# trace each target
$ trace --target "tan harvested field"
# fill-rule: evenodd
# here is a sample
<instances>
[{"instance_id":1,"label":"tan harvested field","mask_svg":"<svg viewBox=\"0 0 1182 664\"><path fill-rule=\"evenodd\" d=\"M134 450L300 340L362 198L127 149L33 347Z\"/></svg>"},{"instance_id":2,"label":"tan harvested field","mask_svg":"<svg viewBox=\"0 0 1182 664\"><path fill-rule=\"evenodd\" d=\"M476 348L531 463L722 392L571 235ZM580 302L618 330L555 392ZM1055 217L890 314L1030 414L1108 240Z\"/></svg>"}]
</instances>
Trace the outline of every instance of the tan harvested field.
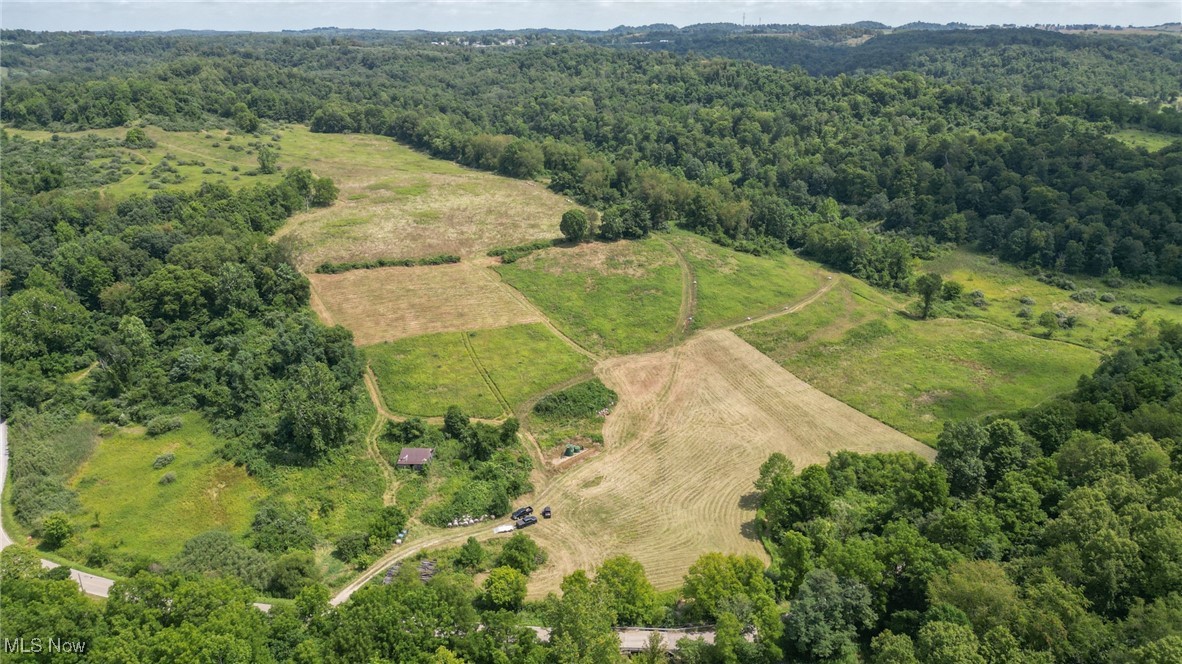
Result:
<instances>
[{"instance_id":1,"label":"tan harvested field","mask_svg":"<svg viewBox=\"0 0 1182 664\"><path fill-rule=\"evenodd\" d=\"M426 156L388 138L362 135L313 134L303 127L292 127L284 133L282 161L301 165L334 179L341 191L335 205L298 215L286 223L276 237L292 236L299 250L298 265L308 273L325 261L338 262L385 258L416 258L445 253L473 256L482 255L490 248L559 237L558 223L563 211L577 206L539 183L502 177Z\"/></svg>"},{"instance_id":2,"label":"tan harvested field","mask_svg":"<svg viewBox=\"0 0 1182 664\"><path fill-rule=\"evenodd\" d=\"M543 321L538 313L513 295L509 287L500 282L492 271L469 262L423 267L394 267L351 271L333 275L310 274L314 292L313 306L325 322L343 325L354 333L355 343L360 346L431 333L485 329Z\"/></svg>"},{"instance_id":3,"label":"tan harvested field","mask_svg":"<svg viewBox=\"0 0 1182 664\"><path fill-rule=\"evenodd\" d=\"M536 507L551 505L556 515L529 532L548 552L551 560L531 578L530 595L536 597L556 589L563 575L580 568L592 567L611 555L626 553L641 561L654 585L667 589L679 585L688 567L704 552L717 551L766 556L752 529L756 506L750 494L761 463L773 452L783 452L799 467L826 461L828 452L845 449L861 452L911 451L931 459L935 451L809 386L727 330L700 332L684 344L662 352L613 358L600 364L595 373L621 396L618 406L604 425L605 449L594 458L553 479L530 501Z\"/></svg>"}]
</instances>

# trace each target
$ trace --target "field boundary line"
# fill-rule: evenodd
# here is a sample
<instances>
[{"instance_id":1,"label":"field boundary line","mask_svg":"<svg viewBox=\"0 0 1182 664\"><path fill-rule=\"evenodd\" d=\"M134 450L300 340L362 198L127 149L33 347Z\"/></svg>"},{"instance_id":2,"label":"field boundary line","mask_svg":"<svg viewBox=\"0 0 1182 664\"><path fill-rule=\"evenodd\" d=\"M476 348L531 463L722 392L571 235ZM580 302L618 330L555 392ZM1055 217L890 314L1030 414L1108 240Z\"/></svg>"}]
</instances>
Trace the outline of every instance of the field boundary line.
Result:
<instances>
[{"instance_id":1,"label":"field boundary line","mask_svg":"<svg viewBox=\"0 0 1182 664\"><path fill-rule=\"evenodd\" d=\"M312 279L308 279L309 285L309 307L321 318L322 322L329 326L335 326L335 322L331 313L326 306L320 296L316 284Z\"/></svg>"},{"instance_id":2,"label":"field boundary line","mask_svg":"<svg viewBox=\"0 0 1182 664\"><path fill-rule=\"evenodd\" d=\"M512 297L538 316L543 324L547 326L551 331L573 349L596 363L600 361L600 357L571 338L559 329L543 311L535 305L521 292L503 279L500 274L493 269L488 267L480 268L491 281L507 291Z\"/></svg>"},{"instance_id":3,"label":"field boundary line","mask_svg":"<svg viewBox=\"0 0 1182 664\"><path fill-rule=\"evenodd\" d=\"M493 393L494 397L503 409L503 414L512 414L512 409L491 375L483 365L470 341L469 332L463 330L460 334L465 348L471 361L483 380Z\"/></svg>"}]
</instances>

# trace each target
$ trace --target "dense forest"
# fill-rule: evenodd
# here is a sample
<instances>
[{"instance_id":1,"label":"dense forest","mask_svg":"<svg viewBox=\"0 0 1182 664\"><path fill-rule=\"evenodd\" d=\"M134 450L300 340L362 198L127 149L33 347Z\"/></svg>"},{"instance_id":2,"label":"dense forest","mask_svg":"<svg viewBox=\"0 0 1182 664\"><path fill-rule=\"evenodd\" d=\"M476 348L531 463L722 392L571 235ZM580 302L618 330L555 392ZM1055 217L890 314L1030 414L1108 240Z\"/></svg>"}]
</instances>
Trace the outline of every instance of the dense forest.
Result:
<instances>
[{"instance_id":1,"label":"dense forest","mask_svg":"<svg viewBox=\"0 0 1182 664\"><path fill-rule=\"evenodd\" d=\"M383 133L445 158L519 177L549 176L550 186L622 218L613 235L633 238L675 222L751 252L793 247L881 286L906 288L908 257L935 242L966 243L1011 261L1048 270L1103 275L1114 269L1130 277L1182 277L1181 172L1177 147L1146 154L1103 136L1113 126L1151 122L1162 131L1182 133L1182 115L1170 109L1154 111L1120 98L1030 96L965 82L944 82L907 72L827 79L748 63L578 45L500 50L394 46L338 40L330 46L319 36L243 41L241 37L51 39L36 49L7 49L14 70L28 72L10 85L0 115L18 127L78 128L116 126L137 118L173 127L265 120L311 123L313 131ZM123 70L125 60L145 63Z\"/></svg>"},{"instance_id":2,"label":"dense forest","mask_svg":"<svg viewBox=\"0 0 1182 664\"><path fill-rule=\"evenodd\" d=\"M362 438L364 361L346 329L321 325L308 308L310 283L293 265L292 247L269 238L291 215L335 200L335 184L293 164L277 172L263 129L302 122L318 133L377 133L472 167L539 181L603 213L563 219L567 237L637 238L678 225L748 253L798 251L885 289L911 290L915 260L942 245L967 246L1039 272L1172 281L1182 276L1182 113L1158 105L1177 94L1182 50L1172 37L1087 38L1025 31L910 31L875 36L856 48L838 43L877 34L879 25L855 25L827 31L783 29L773 38L708 27L535 34L536 46L479 49L431 44L435 36L348 32L270 35L72 35L4 31L2 121L18 128L59 131L151 124L172 129L229 127L246 136L274 181L233 190L214 183L116 200L98 191L124 173L120 155L149 139L135 126L122 139L56 136L42 143L1 134L3 418L11 428L11 516L53 548L78 500L63 476L87 454L76 427L142 425L149 436L176 430L187 412L201 413L223 445L220 455L262 478L279 468L314 467ZM714 624L715 644L685 642L680 662L1163 663L1182 657L1182 327L1145 324L1071 394L1023 412L946 424L934 464L905 454L835 454L828 465L798 469L774 455L755 481L759 531L772 566L750 556L702 555L677 592L658 594L636 561L621 556L563 580L563 596L526 604L526 581L546 554L520 536L486 550L476 540L442 553L433 577L408 565L335 607L318 581L308 517L277 502L258 504L246 543L223 532L197 536L164 565L128 561L106 604L92 603L62 571L41 570L32 551L13 546L3 553L3 634L58 634L90 643L82 662L611 662L621 659L613 626ZM436 427L414 419L384 428L380 445L429 445L464 472L465 488L427 507L422 518L438 527L463 516L507 512L513 498L529 491L530 459L517 448L517 421L474 423L457 407ZM390 505L332 545L339 562L368 564L407 526L407 512ZM1155 153L1110 138L1117 128L1152 129L1175 139ZM261 593L291 599L263 612L251 605ZM379 264L325 264L324 273ZM543 644L525 622L551 629ZM512 259L538 247L509 248Z\"/></svg>"}]
</instances>

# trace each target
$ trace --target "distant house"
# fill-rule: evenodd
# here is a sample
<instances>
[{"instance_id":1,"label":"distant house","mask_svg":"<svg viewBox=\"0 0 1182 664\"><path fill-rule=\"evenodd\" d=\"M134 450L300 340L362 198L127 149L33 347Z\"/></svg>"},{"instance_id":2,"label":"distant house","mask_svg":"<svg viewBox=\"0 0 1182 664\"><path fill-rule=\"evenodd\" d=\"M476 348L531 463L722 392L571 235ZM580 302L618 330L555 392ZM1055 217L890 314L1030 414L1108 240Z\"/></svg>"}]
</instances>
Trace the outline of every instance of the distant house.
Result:
<instances>
[{"instance_id":1,"label":"distant house","mask_svg":"<svg viewBox=\"0 0 1182 664\"><path fill-rule=\"evenodd\" d=\"M433 459L434 452L433 448L411 448L402 448L397 464L397 468L410 468L416 470L420 470Z\"/></svg>"}]
</instances>

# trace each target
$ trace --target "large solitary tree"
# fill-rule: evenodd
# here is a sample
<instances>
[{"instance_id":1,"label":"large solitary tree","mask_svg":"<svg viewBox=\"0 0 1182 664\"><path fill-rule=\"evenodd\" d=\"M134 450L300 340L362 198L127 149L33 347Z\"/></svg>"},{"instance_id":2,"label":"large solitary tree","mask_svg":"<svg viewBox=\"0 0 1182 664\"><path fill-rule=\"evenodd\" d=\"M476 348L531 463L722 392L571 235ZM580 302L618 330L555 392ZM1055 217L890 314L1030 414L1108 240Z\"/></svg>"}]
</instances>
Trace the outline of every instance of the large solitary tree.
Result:
<instances>
[{"instance_id":1,"label":"large solitary tree","mask_svg":"<svg viewBox=\"0 0 1182 664\"><path fill-rule=\"evenodd\" d=\"M917 278L915 283L916 289L921 298L922 309L921 318L926 319L930 316L933 301L940 294L943 283L942 277L938 274L932 273L925 273Z\"/></svg>"}]
</instances>

